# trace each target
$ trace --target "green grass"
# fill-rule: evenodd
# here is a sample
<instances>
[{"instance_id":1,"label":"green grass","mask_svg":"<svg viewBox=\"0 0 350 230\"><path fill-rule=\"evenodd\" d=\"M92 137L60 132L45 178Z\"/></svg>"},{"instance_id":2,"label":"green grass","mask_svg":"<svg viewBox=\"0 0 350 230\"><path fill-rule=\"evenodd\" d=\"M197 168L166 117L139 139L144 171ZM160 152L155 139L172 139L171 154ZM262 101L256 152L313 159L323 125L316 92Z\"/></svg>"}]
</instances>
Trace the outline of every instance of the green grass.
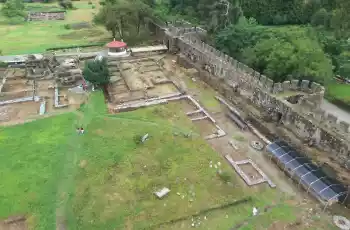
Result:
<instances>
[{"instance_id":1,"label":"green grass","mask_svg":"<svg viewBox=\"0 0 350 230\"><path fill-rule=\"evenodd\" d=\"M97 12L97 9L92 9L90 4L89 6L87 2L72 2L77 9L67 11L65 20L61 21L51 21L25 22L19 25L8 25L5 18L0 17L0 35L1 39L0 48L2 55L11 55L27 53L34 53L43 52L48 48L75 45L81 45L99 42L106 42L111 40L110 35L103 27L97 26L90 28L78 30L68 30L64 28L65 24L80 22L88 22L92 20L93 14ZM40 11L40 7L56 9L57 3L49 4L36 4L28 4L25 6L34 8Z\"/></svg>"},{"instance_id":2,"label":"green grass","mask_svg":"<svg viewBox=\"0 0 350 230\"><path fill-rule=\"evenodd\" d=\"M219 112L221 108L219 103L217 99L215 99L216 94L214 90L203 82L198 80L194 82L192 79L193 76L189 75L184 78L184 80L186 85L189 89L196 90L196 93L200 102L204 105L204 107L208 109L208 111L215 112Z\"/></svg>"},{"instance_id":3,"label":"green grass","mask_svg":"<svg viewBox=\"0 0 350 230\"><path fill-rule=\"evenodd\" d=\"M293 207L284 203L285 199L290 199L283 194L265 185L248 189L225 161L198 135L186 136L191 131L198 134L197 130L190 120L184 115L179 106L175 103L115 115L107 114L102 93L94 93L86 104L82 105L78 111L11 127L0 128L0 173L3 179L0 188L0 219L13 215L27 215L31 229L55 229L56 215L64 218L68 229L145 229L179 218L189 216L187 220L164 226L160 229L189 229L190 216L203 210L233 202L248 196L253 198L252 202L207 213L208 221L201 229L228 229L251 216L252 206L260 208L273 204L282 204L269 213L254 219L244 229L257 229L253 226L268 226L276 220L293 221L297 213ZM229 183L217 176L216 169L209 167L210 161L222 163L221 169L228 175ZM171 191L168 196L159 201L152 192L163 187L169 187ZM135 137L149 133L149 139L143 144L135 143ZM78 135L74 128L84 126L86 131L84 135ZM196 194L192 197L188 196L191 190Z\"/></svg>"},{"instance_id":4,"label":"green grass","mask_svg":"<svg viewBox=\"0 0 350 230\"><path fill-rule=\"evenodd\" d=\"M12 127L4 128L0 128L0 172L2 180L0 186L0 219L10 215L21 214L28 214L31 223L39 229L54 229L55 217L55 206L57 183L63 165L59 164L69 152L61 151L72 131L72 123L75 118L73 114L66 114L53 118L49 118L34 122Z\"/></svg>"},{"instance_id":5,"label":"green grass","mask_svg":"<svg viewBox=\"0 0 350 230\"><path fill-rule=\"evenodd\" d=\"M50 12L61 11L65 11L57 4L59 3L48 3L44 4L40 3L26 3L25 5L25 9L26 11L37 12Z\"/></svg>"},{"instance_id":6,"label":"green grass","mask_svg":"<svg viewBox=\"0 0 350 230\"><path fill-rule=\"evenodd\" d=\"M340 100L350 105L350 85L348 84L344 84L335 83L328 85L326 91L330 97L335 99Z\"/></svg>"}]
</instances>

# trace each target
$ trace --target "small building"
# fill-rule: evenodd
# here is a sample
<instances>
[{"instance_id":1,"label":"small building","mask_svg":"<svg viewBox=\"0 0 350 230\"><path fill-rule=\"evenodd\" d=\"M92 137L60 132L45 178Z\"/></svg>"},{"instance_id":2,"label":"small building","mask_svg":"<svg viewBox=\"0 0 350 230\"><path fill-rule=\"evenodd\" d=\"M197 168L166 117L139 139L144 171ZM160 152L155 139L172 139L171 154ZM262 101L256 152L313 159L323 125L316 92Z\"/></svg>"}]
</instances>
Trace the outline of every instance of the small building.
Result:
<instances>
[{"instance_id":1,"label":"small building","mask_svg":"<svg viewBox=\"0 0 350 230\"><path fill-rule=\"evenodd\" d=\"M117 57L119 57L128 56L129 54L127 50L127 44L122 41L118 41L114 40L106 45L106 46L108 49L108 56Z\"/></svg>"}]
</instances>

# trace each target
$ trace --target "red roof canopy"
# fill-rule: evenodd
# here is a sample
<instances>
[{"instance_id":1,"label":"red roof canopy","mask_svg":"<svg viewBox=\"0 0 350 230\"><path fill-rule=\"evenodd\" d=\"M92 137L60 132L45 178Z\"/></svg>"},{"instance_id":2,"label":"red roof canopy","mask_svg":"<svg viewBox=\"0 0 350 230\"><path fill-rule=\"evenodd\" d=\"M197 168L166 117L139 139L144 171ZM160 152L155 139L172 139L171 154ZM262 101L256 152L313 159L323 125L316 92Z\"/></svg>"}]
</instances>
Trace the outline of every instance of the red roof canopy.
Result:
<instances>
[{"instance_id":1,"label":"red roof canopy","mask_svg":"<svg viewBox=\"0 0 350 230\"><path fill-rule=\"evenodd\" d=\"M119 41L113 41L109 43L106 45L108 48L119 48L126 47L127 45L126 43Z\"/></svg>"}]
</instances>

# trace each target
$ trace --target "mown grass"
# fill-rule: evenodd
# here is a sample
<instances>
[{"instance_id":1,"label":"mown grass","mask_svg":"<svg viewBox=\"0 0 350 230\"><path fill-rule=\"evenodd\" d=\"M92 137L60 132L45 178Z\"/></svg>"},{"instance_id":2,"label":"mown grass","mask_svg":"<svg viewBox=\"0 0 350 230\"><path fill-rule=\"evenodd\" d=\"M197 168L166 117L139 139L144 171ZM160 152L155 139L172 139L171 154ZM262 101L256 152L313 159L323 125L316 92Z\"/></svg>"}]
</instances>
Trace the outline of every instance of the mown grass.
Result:
<instances>
[{"instance_id":1,"label":"mown grass","mask_svg":"<svg viewBox=\"0 0 350 230\"><path fill-rule=\"evenodd\" d=\"M203 210L222 205L250 196L253 198L252 202L207 213L208 219L200 229L227 229L250 217L253 205L261 209L268 205L281 204L266 215L256 218L244 229L257 229L253 226L268 226L276 220L293 221L297 212L283 201L290 199L283 194L266 186L248 188L221 157L199 136L196 128L175 103L163 106L152 107L131 112L114 115L107 114L102 93L96 93L76 112L0 129L0 173L3 179L0 188L0 218L21 214L27 215L31 229L55 229L56 216L62 216L67 229L154 229L162 223L186 216L190 216ZM163 226L161 229L190 229L189 220ZM217 169L209 167L210 161L214 163L221 162L220 168L229 178L229 183L224 182L217 174ZM170 188L171 192L163 199L157 199L153 193L164 187ZM143 145L136 142L134 138L149 133L149 138ZM75 128L81 126L85 128L84 135L77 135ZM189 137L184 134L195 133Z\"/></svg>"},{"instance_id":2,"label":"mown grass","mask_svg":"<svg viewBox=\"0 0 350 230\"><path fill-rule=\"evenodd\" d=\"M342 101L350 106L350 85L348 84L344 84L334 83L327 86L326 92L330 98L333 98Z\"/></svg>"},{"instance_id":3,"label":"mown grass","mask_svg":"<svg viewBox=\"0 0 350 230\"><path fill-rule=\"evenodd\" d=\"M67 24L79 22L91 22L93 18L93 14L97 12L97 8L93 9L87 2L73 2L74 6L78 9L74 10L70 10L66 12L66 19L61 21L47 21L27 22L17 25L9 25L4 17L0 17L0 35L1 39L0 48L2 55L11 55L27 53L38 53L43 52L48 48L72 45L82 45L99 42L106 42L112 39L110 35L102 26L96 26L79 30L71 30L65 29L64 25ZM34 8L38 11L40 7L51 9L56 9L57 3L47 4L35 3L34 5L28 4L26 6Z\"/></svg>"},{"instance_id":4,"label":"mown grass","mask_svg":"<svg viewBox=\"0 0 350 230\"><path fill-rule=\"evenodd\" d=\"M215 98L216 94L214 90L207 85L201 81L197 80L198 81L193 81L192 77L195 77L188 74L184 79L186 86L190 89L195 90L199 100L208 110L209 111L213 112L217 112L221 110L220 103Z\"/></svg>"},{"instance_id":5,"label":"mown grass","mask_svg":"<svg viewBox=\"0 0 350 230\"><path fill-rule=\"evenodd\" d=\"M28 215L30 224L38 229L55 229L55 207L57 184L63 164L60 163L68 152L61 151L72 132L72 122L76 117L72 114L66 114L57 117L44 119L39 121L29 123L12 127L0 128L0 173L1 177L0 190L0 219L12 215L22 214Z\"/></svg>"}]
</instances>

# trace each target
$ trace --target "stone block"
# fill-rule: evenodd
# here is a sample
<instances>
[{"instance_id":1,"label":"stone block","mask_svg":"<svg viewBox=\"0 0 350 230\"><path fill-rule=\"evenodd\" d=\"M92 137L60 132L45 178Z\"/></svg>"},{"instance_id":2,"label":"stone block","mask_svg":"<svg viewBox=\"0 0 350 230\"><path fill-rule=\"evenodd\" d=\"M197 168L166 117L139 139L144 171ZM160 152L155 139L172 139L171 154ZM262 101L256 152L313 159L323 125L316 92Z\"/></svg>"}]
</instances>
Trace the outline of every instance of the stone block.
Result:
<instances>
[{"instance_id":1,"label":"stone block","mask_svg":"<svg viewBox=\"0 0 350 230\"><path fill-rule=\"evenodd\" d=\"M312 92L316 92L320 91L321 87L322 87L319 83L313 82L311 84L311 88Z\"/></svg>"},{"instance_id":2,"label":"stone block","mask_svg":"<svg viewBox=\"0 0 350 230\"><path fill-rule=\"evenodd\" d=\"M259 80L261 75L260 74L259 72L255 71L254 70L254 74L253 74L255 78L257 78Z\"/></svg>"},{"instance_id":3,"label":"stone block","mask_svg":"<svg viewBox=\"0 0 350 230\"><path fill-rule=\"evenodd\" d=\"M321 122L325 119L326 115L325 111L321 109L318 109L314 111L315 117L316 120L320 122Z\"/></svg>"},{"instance_id":4,"label":"stone block","mask_svg":"<svg viewBox=\"0 0 350 230\"><path fill-rule=\"evenodd\" d=\"M291 82L289 81L284 81L282 84L284 92L285 91L287 91L291 89Z\"/></svg>"},{"instance_id":5,"label":"stone block","mask_svg":"<svg viewBox=\"0 0 350 230\"><path fill-rule=\"evenodd\" d=\"M274 83L272 92L274 93L278 93L283 92L283 88L282 83Z\"/></svg>"},{"instance_id":6,"label":"stone block","mask_svg":"<svg viewBox=\"0 0 350 230\"><path fill-rule=\"evenodd\" d=\"M328 114L326 119L328 127L329 126L335 126L337 122L338 118L335 116L331 114Z\"/></svg>"},{"instance_id":7,"label":"stone block","mask_svg":"<svg viewBox=\"0 0 350 230\"><path fill-rule=\"evenodd\" d=\"M255 71L251 68L249 66L248 69L248 73L252 75L253 75Z\"/></svg>"},{"instance_id":8,"label":"stone block","mask_svg":"<svg viewBox=\"0 0 350 230\"><path fill-rule=\"evenodd\" d=\"M266 87L266 88L268 92L272 92L274 83L272 79L268 78L266 80L266 85L265 83Z\"/></svg>"},{"instance_id":9,"label":"stone block","mask_svg":"<svg viewBox=\"0 0 350 230\"><path fill-rule=\"evenodd\" d=\"M350 132L349 131L349 128L350 126L347 122L341 121L340 120L339 126L340 130L346 133Z\"/></svg>"},{"instance_id":10,"label":"stone block","mask_svg":"<svg viewBox=\"0 0 350 230\"><path fill-rule=\"evenodd\" d=\"M299 86L298 87L299 81L300 80L291 80L291 89L294 90L298 90Z\"/></svg>"},{"instance_id":11,"label":"stone block","mask_svg":"<svg viewBox=\"0 0 350 230\"><path fill-rule=\"evenodd\" d=\"M265 87L266 82L267 78L265 75L261 75L260 77L259 84L261 87Z\"/></svg>"},{"instance_id":12,"label":"stone block","mask_svg":"<svg viewBox=\"0 0 350 230\"><path fill-rule=\"evenodd\" d=\"M308 80L302 80L301 85L301 90L305 92L308 92L310 90L309 85L310 81Z\"/></svg>"}]
</instances>

